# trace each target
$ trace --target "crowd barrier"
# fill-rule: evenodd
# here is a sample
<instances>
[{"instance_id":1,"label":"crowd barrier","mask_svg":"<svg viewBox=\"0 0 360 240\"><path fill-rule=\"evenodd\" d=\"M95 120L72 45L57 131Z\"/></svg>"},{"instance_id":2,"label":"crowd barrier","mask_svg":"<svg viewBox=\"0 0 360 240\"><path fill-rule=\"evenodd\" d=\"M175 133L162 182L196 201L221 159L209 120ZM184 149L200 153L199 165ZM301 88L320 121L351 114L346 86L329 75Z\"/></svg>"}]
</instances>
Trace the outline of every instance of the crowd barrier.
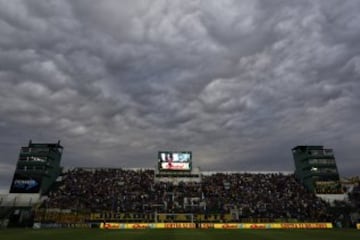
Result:
<instances>
[{"instance_id":1,"label":"crowd barrier","mask_svg":"<svg viewBox=\"0 0 360 240\"><path fill-rule=\"evenodd\" d=\"M200 223L198 227L204 229L265 229L329 229L333 228L332 223ZM177 229L193 229L197 227L195 223L133 223L123 223L110 222L106 223L101 223L100 226L101 229L172 229L170 228Z\"/></svg>"}]
</instances>

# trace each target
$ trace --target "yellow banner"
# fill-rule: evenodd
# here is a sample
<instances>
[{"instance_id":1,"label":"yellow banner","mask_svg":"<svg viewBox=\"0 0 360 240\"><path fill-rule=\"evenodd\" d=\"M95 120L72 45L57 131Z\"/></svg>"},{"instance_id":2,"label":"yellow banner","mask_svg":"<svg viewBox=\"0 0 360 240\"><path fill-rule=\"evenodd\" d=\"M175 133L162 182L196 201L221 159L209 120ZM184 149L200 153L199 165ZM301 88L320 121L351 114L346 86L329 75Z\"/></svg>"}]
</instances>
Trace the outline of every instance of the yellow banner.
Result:
<instances>
[{"instance_id":1,"label":"yellow banner","mask_svg":"<svg viewBox=\"0 0 360 240\"><path fill-rule=\"evenodd\" d=\"M108 223L101 223L100 226L101 229L125 229L125 224L116 223L110 222L106 222Z\"/></svg>"},{"instance_id":2,"label":"yellow banner","mask_svg":"<svg viewBox=\"0 0 360 240\"><path fill-rule=\"evenodd\" d=\"M196 225L193 223L164 223L164 228L174 228L187 229L191 229L196 228Z\"/></svg>"},{"instance_id":3,"label":"yellow banner","mask_svg":"<svg viewBox=\"0 0 360 240\"><path fill-rule=\"evenodd\" d=\"M132 223L130 224L126 224L126 229L143 229L156 228L156 224L154 223Z\"/></svg>"},{"instance_id":4,"label":"yellow banner","mask_svg":"<svg viewBox=\"0 0 360 240\"><path fill-rule=\"evenodd\" d=\"M216 223L214 224L201 224L201 228L205 228L226 229L328 229L333 227L331 223L226 223L222 224L220 223Z\"/></svg>"},{"instance_id":5,"label":"yellow banner","mask_svg":"<svg viewBox=\"0 0 360 240\"><path fill-rule=\"evenodd\" d=\"M240 228L238 223L228 223L224 224L218 223L214 223L216 224L213 224L215 229L238 229Z\"/></svg>"},{"instance_id":6,"label":"yellow banner","mask_svg":"<svg viewBox=\"0 0 360 240\"><path fill-rule=\"evenodd\" d=\"M219 229L328 229L333 228L332 223L203 223L199 226L204 229L212 228ZM100 226L101 229L165 229L192 229L196 228L196 224L188 222L174 223L125 223L107 222L105 223L101 223ZM360 229L360 224L357 224L357 228Z\"/></svg>"},{"instance_id":7,"label":"yellow banner","mask_svg":"<svg viewBox=\"0 0 360 240\"><path fill-rule=\"evenodd\" d=\"M163 228L172 229L170 228L177 229L189 229L196 228L196 225L193 223L189 223L185 222L181 223L123 223L108 222L104 223L101 223L100 226L101 229L156 229L165 229Z\"/></svg>"},{"instance_id":8,"label":"yellow banner","mask_svg":"<svg viewBox=\"0 0 360 240\"><path fill-rule=\"evenodd\" d=\"M356 228L360 230L360 223L359 222L356 226L358 227Z\"/></svg>"},{"instance_id":9,"label":"yellow banner","mask_svg":"<svg viewBox=\"0 0 360 240\"><path fill-rule=\"evenodd\" d=\"M214 224L212 223L201 223L200 226L200 228L207 229L214 228Z\"/></svg>"},{"instance_id":10,"label":"yellow banner","mask_svg":"<svg viewBox=\"0 0 360 240\"><path fill-rule=\"evenodd\" d=\"M273 224L275 225L274 228L289 229L296 229L298 228L303 229L326 229L333 228L333 227L332 223L282 223L278 224Z\"/></svg>"}]
</instances>

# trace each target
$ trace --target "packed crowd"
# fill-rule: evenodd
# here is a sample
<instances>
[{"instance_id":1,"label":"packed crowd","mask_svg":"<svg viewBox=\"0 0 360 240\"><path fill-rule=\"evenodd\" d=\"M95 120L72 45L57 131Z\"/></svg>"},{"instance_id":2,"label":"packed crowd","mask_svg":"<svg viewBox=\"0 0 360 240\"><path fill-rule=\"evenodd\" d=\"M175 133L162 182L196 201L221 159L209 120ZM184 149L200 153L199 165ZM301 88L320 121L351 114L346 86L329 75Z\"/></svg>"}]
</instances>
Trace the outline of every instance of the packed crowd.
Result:
<instances>
[{"instance_id":1,"label":"packed crowd","mask_svg":"<svg viewBox=\"0 0 360 240\"><path fill-rule=\"evenodd\" d=\"M45 204L47 208L84 209L88 209L92 211L102 210L123 211L131 211L136 212L142 210L142 206L147 200L149 190L153 181L153 171L148 170L140 171L133 171L118 169L80 169L70 170L64 174L61 184L55 191L50 192L49 199Z\"/></svg>"},{"instance_id":2,"label":"packed crowd","mask_svg":"<svg viewBox=\"0 0 360 240\"><path fill-rule=\"evenodd\" d=\"M47 208L55 208L81 210L87 209L92 212L101 211L130 212L151 212L186 213L190 212L197 213L227 213L232 212L237 214L239 218L253 217L258 218L295 218L301 220L326 220L330 217L327 213L328 205L307 190L298 183L293 175L271 174L215 174L202 177L202 183L186 183L182 182L175 184L168 182L159 182L155 183L154 178L155 174L153 170L96 169L74 169L66 172L59 186L49 193L49 200L43 205Z\"/></svg>"},{"instance_id":3,"label":"packed crowd","mask_svg":"<svg viewBox=\"0 0 360 240\"><path fill-rule=\"evenodd\" d=\"M359 209L360 209L360 183L357 183L357 184L349 194L349 198L351 203L354 208Z\"/></svg>"},{"instance_id":4,"label":"packed crowd","mask_svg":"<svg viewBox=\"0 0 360 240\"><path fill-rule=\"evenodd\" d=\"M327 213L328 204L323 201L307 190L300 184L295 179L294 175L270 174L217 174L203 178L203 188L206 199L206 205L209 209L219 211L229 211L230 208L238 210L240 216L247 218L283 218L287 219L292 218L302 220L316 219L321 220L325 220L330 217Z\"/></svg>"}]
</instances>

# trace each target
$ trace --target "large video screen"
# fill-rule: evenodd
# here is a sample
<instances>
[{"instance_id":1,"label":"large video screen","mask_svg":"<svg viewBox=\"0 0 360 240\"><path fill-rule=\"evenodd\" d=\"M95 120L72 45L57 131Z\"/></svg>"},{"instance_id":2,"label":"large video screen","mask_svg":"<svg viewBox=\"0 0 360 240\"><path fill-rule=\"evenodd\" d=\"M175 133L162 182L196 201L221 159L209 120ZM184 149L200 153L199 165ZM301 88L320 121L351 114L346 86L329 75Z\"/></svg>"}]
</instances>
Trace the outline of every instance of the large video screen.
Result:
<instances>
[{"instance_id":1,"label":"large video screen","mask_svg":"<svg viewBox=\"0 0 360 240\"><path fill-rule=\"evenodd\" d=\"M159 169L159 170L172 171L191 171L192 164L191 163L192 157L192 153L190 152L180 152L166 151L162 151L158 153Z\"/></svg>"},{"instance_id":2,"label":"large video screen","mask_svg":"<svg viewBox=\"0 0 360 240\"><path fill-rule=\"evenodd\" d=\"M11 193L38 193L40 192L41 182L41 178L39 177L31 177L18 174L15 174L11 185L10 192Z\"/></svg>"}]
</instances>

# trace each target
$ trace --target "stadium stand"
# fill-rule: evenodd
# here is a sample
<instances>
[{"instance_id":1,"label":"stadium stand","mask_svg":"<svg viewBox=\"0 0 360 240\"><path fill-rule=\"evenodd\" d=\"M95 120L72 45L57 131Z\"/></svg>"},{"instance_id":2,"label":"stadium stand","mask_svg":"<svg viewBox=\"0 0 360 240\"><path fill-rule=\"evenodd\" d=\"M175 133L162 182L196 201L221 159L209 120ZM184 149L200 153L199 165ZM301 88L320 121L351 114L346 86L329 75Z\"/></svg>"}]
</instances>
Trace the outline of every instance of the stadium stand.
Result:
<instances>
[{"instance_id":1,"label":"stadium stand","mask_svg":"<svg viewBox=\"0 0 360 240\"><path fill-rule=\"evenodd\" d=\"M240 223L291 222L331 222L337 227L344 227L355 226L359 222L360 196L360 187L359 182L353 182L346 185L348 199L344 200L335 200L331 203L319 198L316 193L307 189L290 173L278 173L274 172L264 173L226 172L201 172L201 182L190 177L185 182L170 176L158 177L155 169L78 168L65 170L45 197L38 194L10 194L1 196L0 201L2 207L0 211L4 221L0 221L1 226L9 226L19 218L28 217L31 221L32 215L35 223L50 224L99 224L103 221L128 222L166 222L227 223L236 222ZM30 222L24 222L23 226L31 226ZM15 211L22 208L21 212Z\"/></svg>"},{"instance_id":2,"label":"stadium stand","mask_svg":"<svg viewBox=\"0 0 360 240\"><path fill-rule=\"evenodd\" d=\"M319 198L313 193L307 190L295 179L294 175L284 175L280 173L262 174L240 173L216 173L204 176L201 183L191 182L154 182L154 170L99 169L86 169L79 168L66 171L55 190L50 192L48 200L44 202L43 208L50 209L69 209L76 211L100 212L102 211L128 213L160 212L165 213L192 213L207 214L218 213L225 214L232 213L232 221L242 221L242 219L296 219L300 221L330 221L331 217L328 212L329 204Z\"/></svg>"},{"instance_id":3,"label":"stadium stand","mask_svg":"<svg viewBox=\"0 0 360 240\"><path fill-rule=\"evenodd\" d=\"M17 166L9 194L0 195L0 227L28 227L33 225L37 227L86 226L110 226L113 222L116 229L129 224L146 223L152 226L157 223L178 226L205 227L215 224L224 224L226 228L250 226L253 222L264 228L267 223L286 224L282 227L302 227L306 226L323 227L333 226L342 227L356 226L360 219L360 182L359 177L340 180L336 174L312 171L313 168L320 169L319 164L330 163L334 168L333 154L320 146L320 152L324 154L322 161L312 158L313 154L307 150L319 151L319 146L309 147L300 146L300 155L294 158L306 172L245 172L228 171L224 172L200 171L200 168L192 166L192 152L159 152L157 167L150 169L95 168L76 168L64 170L60 165L62 149L60 142L53 144L42 144L34 143L30 140L28 146L21 148ZM309 175L313 181L309 181Z\"/></svg>"}]
</instances>

